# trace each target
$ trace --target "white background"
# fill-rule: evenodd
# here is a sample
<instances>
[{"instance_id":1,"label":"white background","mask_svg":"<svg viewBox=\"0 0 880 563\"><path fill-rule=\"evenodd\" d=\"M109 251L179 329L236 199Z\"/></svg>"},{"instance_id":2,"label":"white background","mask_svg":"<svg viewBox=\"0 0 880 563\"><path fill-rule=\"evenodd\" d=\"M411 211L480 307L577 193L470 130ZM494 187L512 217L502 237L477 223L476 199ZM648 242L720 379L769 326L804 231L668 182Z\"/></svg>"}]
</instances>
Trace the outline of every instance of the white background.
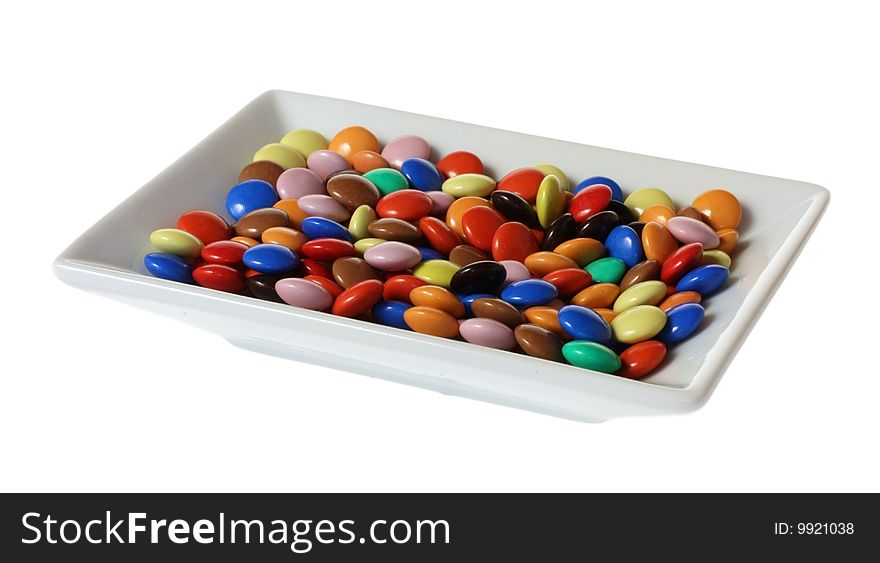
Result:
<instances>
[{"instance_id":1,"label":"white background","mask_svg":"<svg viewBox=\"0 0 880 563\"><path fill-rule=\"evenodd\" d=\"M880 376L878 365L878 108L876 20L856 3L737 3L726 9L707 3L654 3L506 2L484 7L482 2L341 2L327 2L162 3L22 2L4 6L0 26L3 247L0 418L0 484L4 490L275 491L618 491L877 491ZM833 193L828 213L707 405L695 414L586 425L528 413L237 350L209 333L69 288L52 277L50 262L70 241L256 95L271 88L333 96L568 140L819 183Z\"/></svg>"}]
</instances>

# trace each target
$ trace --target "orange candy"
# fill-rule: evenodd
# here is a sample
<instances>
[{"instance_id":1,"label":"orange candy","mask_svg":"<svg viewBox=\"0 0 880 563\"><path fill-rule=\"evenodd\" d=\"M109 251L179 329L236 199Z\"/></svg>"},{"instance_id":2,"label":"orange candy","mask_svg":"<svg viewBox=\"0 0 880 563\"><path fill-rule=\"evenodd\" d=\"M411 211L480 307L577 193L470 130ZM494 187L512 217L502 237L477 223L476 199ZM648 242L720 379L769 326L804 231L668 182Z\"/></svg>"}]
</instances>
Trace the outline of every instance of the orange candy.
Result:
<instances>
[{"instance_id":1,"label":"orange candy","mask_svg":"<svg viewBox=\"0 0 880 563\"><path fill-rule=\"evenodd\" d=\"M701 303L701 295L694 291L683 291L685 292L671 293L666 299L660 303L659 308L665 312L678 305L686 303Z\"/></svg>"},{"instance_id":2,"label":"orange candy","mask_svg":"<svg viewBox=\"0 0 880 563\"><path fill-rule=\"evenodd\" d=\"M352 154L351 162L354 169L362 174L378 168L388 168L390 166L386 159L379 154L379 153L372 150L361 150Z\"/></svg>"},{"instance_id":3,"label":"orange candy","mask_svg":"<svg viewBox=\"0 0 880 563\"><path fill-rule=\"evenodd\" d=\"M279 244L292 250L297 253L309 239L302 233L294 229L287 227L272 227L262 232L262 242L265 243Z\"/></svg>"},{"instance_id":4,"label":"orange candy","mask_svg":"<svg viewBox=\"0 0 880 563\"><path fill-rule=\"evenodd\" d=\"M574 238L558 245L554 250L555 253L565 256L574 261L578 267L582 268L605 255L605 247L597 240L590 238Z\"/></svg>"},{"instance_id":5,"label":"orange candy","mask_svg":"<svg viewBox=\"0 0 880 563\"><path fill-rule=\"evenodd\" d=\"M410 292L409 299L413 305L429 307L441 310L456 318L464 317L466 312L464 305L455 294L443 287L431 285L424 285L415 288Z\"/></svg>"},{"instance_id":6,"label":"orange candy","mask_svg":"<svg viewBox=\"0 0 880 563\"><path fill-rule=\"evenodd\" d=\"M259 244L259 241L249 237L243 236L236 236L229 240L238 242L243 244L250 248Z\"/></svg>"},{"instance_id":7,"label":"orange candy","mask_svg":"<svg viewBox=\"0 0 880 563\"><path fill-rule=\"evenodd\" d=\"M646 224L642 232L642 245L646 258L650 260L656 260L661 264L674 252L679 248L679 244L668 230L663 224L653 221Z\"/></svg>"},{"instance_id":8,"label":"orange candy","mask_svg":"<svg viewBox=\"0 0 880 563\"><path fill-rule=\"evenodd\" d=\"M273 207L280 209L287 212L289 220L289 226L295 229L300 229L303 220L309 216L300 209L296 199L282 199L275 203Z\"/></svg>"},{"instance_id":9,"label":"orange candy","mask_svg":"<svg viewBox=\"0 0 880 563\"><path fill-rule=\"evenodd\" d=\"M732 228L720 229L716 233L720 240L720 244L715 248L729 255L733 252L738 241L738 232Z\"/></svg>"},{"instance_id":10,"label":"orange candy","mask_svg":"<svg viewBox=\"0 0 880 563\"><path fill-rule=\"evenodd\" d=\"M533 324L553 333L560 338L564 340L571 340L571 337L564 330L561 326L558 319L558 310L552 307L544 306L534 306L526 309L523 313L528 323Z\"/></svg>"},{"instance_id":11,"label":"orange candy","mask_svg":"<svg viewBox=\"0 0 880 563\"><path fill-rule=\"evenodd\" d=\"M544 251L540 251L529 255L525 258L524 263L532 275L538 277L543 277L552 272L563 269L578 268L578 264L569 257L554 252Z\"/></svg>"},{"instance_id":12,"label":"orange candy","mask_svg":"<svg viewBox=\"0 0 880 563\"><path fill-rule=\"evenodd\" d=\"M675 216L675 212L665 205L657 204L649 207L643 211L639 218L640 221L646 224L653 221L665 226L669 218Z\"/></svg>"},{"instance_id":13,"label":"orange candy","mask_svg":"<svg viewBox=\"0 0 880 563\"><path fill-rule=\"evenodd\" d=\"M606 308L597 308L593 310L600 315L604 320L610 324L614 319L618 315L612 309Z\"/></svg>"},{"instance_id":14,"label":"orange candy","mask_svg":"<svg viewBox=\"0 0 880 563\"><path fill-rule=\"evenodd\" d=\"M719 189L715 189L704 192L695 198L692 205L704 215L704 220L716 231L729 228L735 229L739 226L742 216L742 208L737 198L729 192Z\"/></svg>"},{"instance_id":15,"label":"orange candy","mask_svg":"<svg viewBox=\"0 0 880 563\"><path fill-rule=\"evenodd\" d=\"M380 149L378 141L374 134L365 128L360 126L351 126L340 131L334 136L329 145L329 149L340 155L352 164L354 154L367 150L378 153Z\"/></svg>"},{"instance_id":16,"label":"orange candy","mask_svg":"<svg viewBox=\"0 0 880 563\"><path fill-rule=\"evenodd\" d=\"M421 334L425 334L447 338L454 338L458 336L459 332L459 323L455 318L445 311L425 306L415 306L408 309L404 312L404 319L407 325L414 331Z\"/></svg>"},{"instance_id":17,"label":"orange candy","mask_svg":"<svg viewBox=\"0 0 880 563\"><path fill-rule=\"evenodd\" d=\"M571 304L578 305L594 309L601 308L611 308L614 302L620 294L620 290L617 285L610 283L599 283L586 288L574 296L571 300Z\"/></svg>"}]
</instances>

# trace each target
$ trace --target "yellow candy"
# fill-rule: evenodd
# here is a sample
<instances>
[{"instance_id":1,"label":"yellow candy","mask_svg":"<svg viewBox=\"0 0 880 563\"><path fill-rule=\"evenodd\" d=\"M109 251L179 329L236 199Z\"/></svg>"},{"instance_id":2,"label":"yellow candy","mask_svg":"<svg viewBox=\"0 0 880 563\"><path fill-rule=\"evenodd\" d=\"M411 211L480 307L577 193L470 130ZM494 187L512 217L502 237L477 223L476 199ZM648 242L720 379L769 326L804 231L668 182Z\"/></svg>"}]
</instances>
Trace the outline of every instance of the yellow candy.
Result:
<instances>
[{"instance_id":1,"label":"yellow candy","mask_svg":"<svg viewBox=\"0 0 880 563\"><path fill-rule=\"evenodd\" d=\"M324 150L328 149L329 144L326 138L319 132L309 129L296 129L286 134L280 141L283 144L291 146L299 152L303 156L307 158L312 153L318 150Z\"/></svg>"},{"instance_id":2,"label":"yellow candy","mask_svg":"<svg viewBox=\"0 0 880 563\"><path fill-rule=\"evenodd\" d=\"M372 237L366 237L358 240L354 243L355 249L362 255L371 248L387 241L383 239Z\"/></svg>"},{"instance_id":3,"label":"yellow candy","mask_svg":"<svg viewBox=\"0 0 880 563\"><path fill-rule=\"evenodd\" d=\"M664 191L658 188L643 188L637 190L628 196L624 201L624 205L632 211L636 217L640 217L645 210L654 205L662 205L668 208L672 209L676 208L670 196Z\"/></svg>"},{"instance_id":4,"label":"yellow candy","mask_svg":"<svg viewBox=\"0 0 880 563\"><path fill-rule=\"evenodd\" d=\"M350 218L348 228L355 240L359 240L370 237L367 225L378 218L373 208L366 204L364 204L355 209Z\"/></svg>"},{"instance_id":5,"label":"yellow candy","mask_svg":"<svg viewBox=\"0 0 880 563\"><path fill-rule=\"evenodd\" d=\"M553 221L563 214L565 206L565 194L556 175L547 175L542 181L537 192L536 203L536 209L540 224L546 229Z\"/></svg>"},{"instance_id":6,"label":"yellow candy","mask_svg":"<svg viewBox=\"0 0 880 563\"><path fill-rule=\"evenodd\" d=\"M546 175L555 175L559 181L562 190L567 191L571 191L570 181L565 173L561 169L554 165L545 163L536 165L533 167L541 171Z\"/></svg>"},{"instance_id":7,"label":"yellow candy","mask_svg":"<svg viewBox=\"0 0 880 563\"><path fill-rule=\"evenodd\" d=\"M496 184L495 180L482 174L469 173L460 174L446 180L442 185L442 191L443 191L457 198L472 196L484 197L489 195L495 188Z\"/></svg>"},{"instance_id":8,"label":"yellow candy","mask_svg":"<svg viewBox=\"0 0 880 563\"><path fill-rule=\"evenodd\" d=\"M666 314L656 306L648 305L638 305L624 311L614 318L611 324L614 338L623 343L632 344L651 339L662 330L666 322Z\"/></svg>"},{"instance_id":9,"label":"yellow candy","mask_svg":"<svg viewBox=\"0 0 880 563\"><path fill-rule=\"evenodd\" d=\"M654 280L637 283L628 288L620 294L613 304L613 312L618 314L628 309L641 305L657 305L663 301L667 295L667 287L665 282Z\"/></svg>"},{"instance_id":10,"label":"yellow candy","mask_svg":"<svg viewBox=\"0 0 880 563\"><path fill-rule=\"evenodd\" d=\"M706 265L715 264L723 266L726 268L730 269L731 265L731 257L726 253L717 249L712 249L710 250L704 250L701 260L700 265Z\"/></svg>"},{"instance_id":11,"label":"yellow candy","mask_svg":"<svg viewBox=\"0 0 880 563\"><path fill-rule=\"evenodd\" d=\"M183 257L196 257L200 255L203 244L197 237L185 231L172 228L155 230L150 236L150 242L158 251L170 253Z\"/></svg>"},{"instance_id":12,"label":"yellow candy","mask_svg":"<svg viewBox=\"0 0 880 563\"><path fill-rule=\"evenodd\" d=\"M455 264L447 260L437 259L424 261L413 270L412 275L431 285L437 285L445 288L449 288L452 277L460 268Z\"/></svg>"},{"instance_id":13,"label":"yellow candy","mask_svg":"<svg viewBox=\"0 0 880 563\"><path fill-rule=\"evenodd\" d=\"M273 162L286 169L302 167L306 167L306 161L302 154L289 145L280 143L270 143L258 150L253 157L253 161L258 161L267 160Z\"/></svg>"}]
</instances>

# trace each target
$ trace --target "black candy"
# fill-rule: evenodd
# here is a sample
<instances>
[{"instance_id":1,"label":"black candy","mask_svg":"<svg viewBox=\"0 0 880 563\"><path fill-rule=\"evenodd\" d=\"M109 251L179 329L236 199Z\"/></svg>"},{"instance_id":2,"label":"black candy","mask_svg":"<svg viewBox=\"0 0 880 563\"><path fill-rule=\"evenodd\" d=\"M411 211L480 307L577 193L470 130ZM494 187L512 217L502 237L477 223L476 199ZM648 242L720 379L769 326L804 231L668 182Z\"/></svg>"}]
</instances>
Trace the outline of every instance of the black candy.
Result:
<instances>
[{"instance_id":1,"label":"black candy","mask_svg":"<svg viewBox=\"0 0 880 563\"><path fill-rule=\"evenodd\" d=\"M606 207L606 210L613 211L618 215L619 220L619 224L624 225L638 220L638 218L633 215L632 211L621 202L616 200L611 200Z\"/></svg>"},{"instance_id":2,"label":"black candy","mask_svg":"<svg viewBox=\"0 0 880 563\"><path fill-rule=\"evenodd\" d=\"M264 300L282 303L284 302L278 295L275 289L276 282L288 276L272 274L262 274L247 278L247 284L248 288L254 297Z\"/></svg>"},{"instance_id":3,"label":"black candy","mask_svg":"<svg viewBox=\"0 0 880 563\"><path fill-rule=\"evenodd\" d=\"M590 238L597 240L604 243L609 234L615 227L619 225L619 216L613 211L604 210L590 217L578 228L577 237Z\"/></svg>"},{"instance_id":4,"label":"black candy","mask_svg":"<svg viewBox=\"0 0 880 563\"><path fill-rule=\"evenodd\" d=\"M490 199L493 206L500 213L509 221L520 222L531 228L540 228L539 220L536 212L528 202L523 197L516 193L503 190L496 190L491 195Z\"/></svg>"},{"instance_id":5,"label":"black candy","mask_svg":"<svg viewBox=\"0 0 880 563\"><path fill-rule=\"evenodd\" d=\"M542 242L541 249L547 251L552 251L562 243L575 237L577 229L577 224L573 217L570 213L565 213L552 222L546 230L544 238Z\"/></svg>"},{"instance_id":6,"label":"black candy","mask_svg":"<svg viewBox=\"0 0 880 563\"><path fill-rule=\"evenodd\" d=\"M639 221L635 221L627 224L630 227L635 231L637 235L641 238L643 229L645 228L645 223Z\"/></svg>"},{"instance_id":7,"label":"black candy","mask_svg":"<svg viewBox=\"0 0 880 563\"><path fill-rule=\"evenodd\" d=\"M450 288L455 292L461 295L468 295L482 293L497 294L506 278L507 272L503 265L491 260L483 260L466 265L457 271L450 280Z\"/></svg>"}]
</instances>

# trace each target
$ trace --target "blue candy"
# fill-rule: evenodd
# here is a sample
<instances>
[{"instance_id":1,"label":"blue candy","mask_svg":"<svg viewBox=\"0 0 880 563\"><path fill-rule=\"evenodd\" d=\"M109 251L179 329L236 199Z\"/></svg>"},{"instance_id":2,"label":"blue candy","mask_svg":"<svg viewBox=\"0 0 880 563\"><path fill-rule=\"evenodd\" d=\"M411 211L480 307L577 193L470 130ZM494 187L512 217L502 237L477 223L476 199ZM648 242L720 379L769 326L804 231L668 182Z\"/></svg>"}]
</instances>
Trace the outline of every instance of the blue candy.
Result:
<instances>
[{"instance_id":1,"label":"blue candy","mask_svg":"<svg viewBox=\"0 0 880 563\"><path fill-rule=\"evenodd\" d=\"M595 176L590 178L586 179L581 182L574 188L573 193L576 194L581 190L591 185L598 184L603 184L608 186L612 191L612 200L620 201L624 201L622 190L617 182L609 178L600 176Z\"/></svg>"},{"instance_id":2,"label":"blue candy","mask_svg":"<svg viewBox=\"0 0 880 563\"><path fill-rule=\"evenodd\" d=\"M329 238L345 240L349 242L354 242L353 236L347 228L335 221L323 217L313 216L304 219L301 224L301 231L310 239L325 238Z\"/></svg>"},{"instance_id":3,"label":"blue candy","mask_svg":"<svg viewBox=\"0 0 880 563\"><path fill-rule=\"evenodd\" d=\"M279 199L275 188L269 183L263 180L255 179L251 179L242 182L234 186L229 192L227 196L226 203L227 210L234 219L238 220L249 212L263 208L272 207Z\"/></svg>"},{"instance_id":4,"label":"blue candy","mask_svg":"<svg viewBox=\"0 0 880 563\"><path fill-rule=\"evenodd\" d=\"M406 330L411 330L404 319L404 312L412 306L410 304L400 301L379 301L372 309L373 319L380 324Z\"/></svg>"},{"instance_id":5,"label":"blue candy","mask_svg":"<svg viewBox=\"0 0 880 563\"><path fill-rule=\"evenodd\" d=\"M194 283L192 276L192 267L187 261L177 255L161 252L155 252L144 255L144 264L147 270L154 276L163 279L187 283Z\"/></svg>"},{"instance_id":6,"label":"blue candy","mask_svg":"<svg viewBox=\"0 0 880 563\"><path fill-rule=\"evenodd\" d=\"M300 261L299 257L290 249L284 246L276 244L259 244L245 251L242 259L244 264L248 267L261 273L272 274L282 273L291 271L299 265Z\"/></svg>"},{"instance_id":7,"label":"blue candy","mask_svg":"<svg viewBox=\"0 0 880 563\"><path fill-rule=\"evenodd\" d=\"M699 303L685 303L676 306L667 311L667 321L665 326L655 338L667 344L673 344L681 341L687 338L691 335L698 329L704 318L705 314L704 308Z\"/></svg>"},{"instance_id":8,"label":"blue candy","mask_svg":"<svg viewBox=\"0 0 880 563\"><path fill-rule=\"evenodd\" d=\"M723 266L715 264L698 267L685 274L678 283L676 287L676 292L691 291L695 291L704 297L710 295L718 290L727 281L729 274L729 270Z\"/></svg>"},{"instance_id":9,"label":"blue candy","mask_svg":"<svg viewBox=\"0 0 880 563\"><path fill-rule=\"evenodd\" d=\"M621 225L612 229L605 241L605 246L607 251L610 256L621 260L630 268L641 262L644 258L640 237L632 227L625 225Z\"/></svg>"},{"instance_id":10,"label":"blue candy","mask_svg":"<svg viewBox=\"0 0 880 563\"><path fill-rule=\"evenodd\" d=\"M456 294L461 302L465 307L467 316L472 316L472 305L475 300L479 298L497 298L497 296L495 295L484 293L475 293L477 294L464 295Z\"/></svg>"},{"instance_id":11,"label":"blue candy","mask_svg":"<svg viewBox=\"0 0 880 563\"><path fill-rule=\"evenodd\" d=\"M517 307L528 307L542 305L557 297L557 288L549 282L541 279L528 279L511 283L502 290L501 295L501 299Z\"/></svg>"},{"instance_id":12,"label":"blue candy","mask_svg":"<svg viewBox=\"0 0 880 563\"><path fill-rule=\"evenodd\" d=\"M423 261L438 259L442 259L446 260L447 256L432 248L421 246L423 247L417 247L421 255Z\"/></svg>"},{"instance_id":13,"label":"blue candy","mask_svg":"<svg viewBox=\"0 0 880 563\"><path fill-rule=\"evenodd\" d=\"M444 181L443 177L434 164L422 158L410 158L403 162L400 169L402 173L409 181L413 187L422 191L433 191L440 190Z\"/></svg>"},{"instance_id":14,"label":"blue candy","mask_svg":"<svg viewBox=\"0 0 880 563\"><path fill-rule=\"evenodd\" d=\"M605 319L593 310L586 307L575 305L568 305L558 311L558 320L564 331L576 340L585 340L602 343L610 341L612 337L612 329Z\"/></svg>"}]
</instances>

